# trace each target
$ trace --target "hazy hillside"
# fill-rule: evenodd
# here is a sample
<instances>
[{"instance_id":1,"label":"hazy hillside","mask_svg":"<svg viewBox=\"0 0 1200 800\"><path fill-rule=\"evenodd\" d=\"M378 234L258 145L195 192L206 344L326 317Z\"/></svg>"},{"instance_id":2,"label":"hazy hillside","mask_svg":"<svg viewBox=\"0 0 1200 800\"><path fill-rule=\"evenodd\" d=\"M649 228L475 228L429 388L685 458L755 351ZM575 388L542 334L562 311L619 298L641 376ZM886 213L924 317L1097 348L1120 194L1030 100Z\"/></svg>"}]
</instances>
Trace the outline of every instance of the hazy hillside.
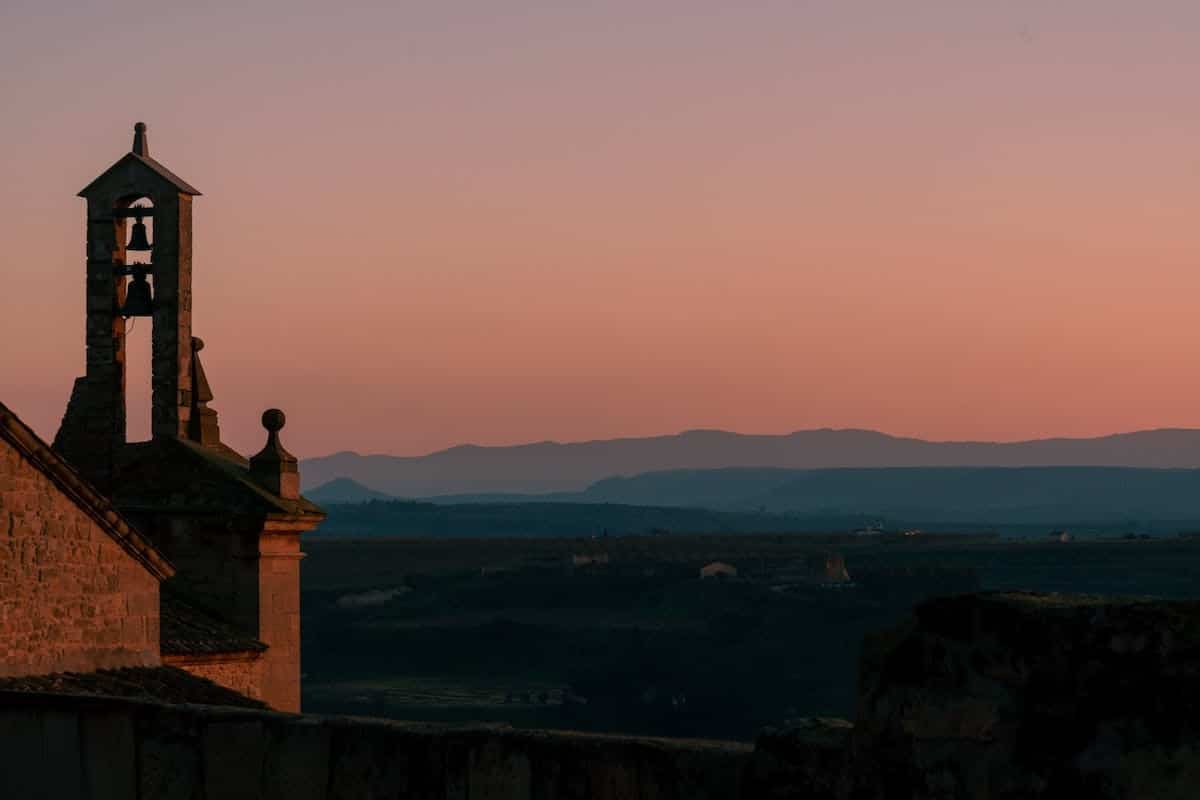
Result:
<instances>
[{"instance_id":1,"label":"hazy hillside","mask_svg":"<svg viewBox=\"0 0 1200 800\"><path fill-rule=\"evenodd\" d=\"M861 515L930 523L953 521L1000 525L1086 521L1117 523L1123 520L1200 520L1200 471L1188 469L1140 469L1101 467L1044 467L1040 468L936 468L793 470L736 469L664 472L602 480L577 496L583 502L640 503L725 509L751 509L790 514L836 516Z\"/></svg>"},{"instance_id":2,"label":"hazy hillside","mask_svg":"<svg viewBox=\"0 0 1200 800\"><path fill-rule=\"evenodd\" d=\"M390 495L376 491L354 480L342 477L327 482L305 492L307 498L319 504L360 503L372 500L384 500L393 499Z\"/></svg>"},{"instance_id":3,"label":"hazy hillside","mask_svg":"<svg viewBox=\"0 0 1200 800\"><path fill-rule=\"evenodd\" d=\"M804 531L850 530L862 524L859 519L745 512L724 512L705 509L638 506L621 504L559 503L524 502L514 503L439 504L403 501L333 504L325 506L330 516L314 536L347 535L359 536L380 535L414 537L569 537L663 533L782 533Z\"/></svg>"},{"instance_id":4,"label":"hazy hillside","mask_svg":"<svg viewBox=\"0 0 1200 800\"><path fill-rule=\"evenodd\" d=\"M774 436L748 435L718 431L690 431L676 435L561 444L549 442L507 447L461 446L415 458L345 452L304 461L302 471L305 487L317 487L337 478L348 478L386 494L411 497L467 493L579 492L598 480L612 476L681 469L701 470L734 467L770 467L791 469L968 466L1106 466L1182 468L1200 467L1200 430L1164 429L1085 439L1048 439L1014 443L936 442L896 437L872 431L821 429Z\"/></svg>"},{"instance_id":5,"label":"hazy hillside","mask_svg":"<svg viewBox=\"0 0 1200 800\"><path fill-rule=\"evenodd\" d=\"M935 530L993 530L1007 533L1040 534L1057 527L1108 533L1141 532L1169 533L1200 527L1200 470L1162 470L1096 467L1045 467L1041 468L927 468L800 470L737 469L663 472L600 481L582 492L500 499L488 495L456 496L456 502L378 502L331 505L322 533L459 536L568 536L654 532L785 532L849 530L876 521L891 529L919 527Z\"/></svg>"}]
</instances>

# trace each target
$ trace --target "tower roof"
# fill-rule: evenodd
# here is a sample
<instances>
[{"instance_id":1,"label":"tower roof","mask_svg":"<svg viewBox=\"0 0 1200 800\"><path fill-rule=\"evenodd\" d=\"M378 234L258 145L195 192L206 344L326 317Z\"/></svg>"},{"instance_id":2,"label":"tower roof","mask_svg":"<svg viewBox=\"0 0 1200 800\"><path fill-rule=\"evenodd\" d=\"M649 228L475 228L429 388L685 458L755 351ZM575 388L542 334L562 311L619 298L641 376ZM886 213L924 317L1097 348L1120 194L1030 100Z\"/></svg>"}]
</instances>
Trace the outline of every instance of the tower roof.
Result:
<instances>
[{"instance_id":1,"label":"tower roof","mask_svg":"<svg viewBox=\"0 0 1200 800\"><path fill-rule=\"evenodd\" d=\"M96 186L104 181L111 174L130 162L140 164L175 187L181 193L199 197L200 192L156 160L150 157L145 123L138 122L135 126L134 140L130 151L81 190L77 196L87 197Z\"/></svg>"}]
</instances>

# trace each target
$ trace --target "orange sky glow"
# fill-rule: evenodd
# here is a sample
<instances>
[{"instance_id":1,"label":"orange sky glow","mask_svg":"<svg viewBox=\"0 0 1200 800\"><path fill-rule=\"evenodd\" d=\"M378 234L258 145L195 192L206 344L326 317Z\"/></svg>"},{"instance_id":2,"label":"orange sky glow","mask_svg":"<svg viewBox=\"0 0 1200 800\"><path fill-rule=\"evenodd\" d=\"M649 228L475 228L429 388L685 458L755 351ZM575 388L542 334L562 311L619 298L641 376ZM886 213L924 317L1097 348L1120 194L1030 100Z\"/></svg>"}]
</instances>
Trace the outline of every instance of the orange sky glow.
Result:
<instances>
[{"instance_id":1,"label":"orange sky glow","mask_svg":"<svg viewBox=\"0 0 1200 800\"><path fill-rule=\"evenodd\" d=\"M586 3L389 2L117 3L9 0L0 6L0 227L6 283L1 295L0 397L48 439L57 429L74 377L83 373L84 205L74 194L128 149L133 121L148 122L152 154L205 193L195 204L194 319L227 441L246 452L261 446L260 410L279 405L290 415L284 443L303 457L345 449L413 455L446 446L649 435L705 426L764 433L815 427L861 427L937 439L1014 439L1200 424L1200 102L1200 5L1193 2L975 2L952 0L728 3L708 0Z\"/></svg>"}]
</instances>

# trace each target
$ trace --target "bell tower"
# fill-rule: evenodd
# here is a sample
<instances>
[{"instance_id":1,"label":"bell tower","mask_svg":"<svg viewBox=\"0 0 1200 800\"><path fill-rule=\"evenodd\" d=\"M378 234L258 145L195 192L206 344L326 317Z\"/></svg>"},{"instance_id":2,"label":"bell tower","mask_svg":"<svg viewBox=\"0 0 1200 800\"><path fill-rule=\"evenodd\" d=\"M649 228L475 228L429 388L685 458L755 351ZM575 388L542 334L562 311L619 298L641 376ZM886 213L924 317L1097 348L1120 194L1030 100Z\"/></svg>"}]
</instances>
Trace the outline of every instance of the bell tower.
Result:
<instances>
[{"instance_id":1,"label":"bell tower","mask_svg":"<svg viewBox=\"0 0 1200 800\"><path fill-rule=\"evenodd\" d=\"M195 429L190 420L196 400L193 384L195 348L192 335L192 199L201 193L150 156L146 124L136 123L131 150L78 193L87 201L86 294L86 374L76 380L66 414L53 444L100 489L111 490L117 454L126 442L126 332L130 319L152 319L151 428L153 437L189 438ZM145 219L152 220L154 241L148 241ZM138 253L150 253L149 262L137 258Z\"/></svg>"},{"instance_id":2,"label":"bell tower","mask_svg":"<svg viewBox=\"0 0 1200 800\"><path fill-rule=\"evenodd\" d=\"M137 123L130 151L78 193L87 203L86 295L86 372L77 379L54 446L163 552L177 570L162 590L163 660L261 699L277 709L294 711L300 708L300 536L320 524L325 512L299 494L299 462L281 444L285 413L273 408L261 418L267 433L266 446L249 460L221 442L216 411L207 406L214 397L199 356L205 344L192 332L192 200L199 192L150 156L145 124ZM126 335L129 324L142 318L151 322L151 441L126 441Z\"/></svg>"}]
</instances>

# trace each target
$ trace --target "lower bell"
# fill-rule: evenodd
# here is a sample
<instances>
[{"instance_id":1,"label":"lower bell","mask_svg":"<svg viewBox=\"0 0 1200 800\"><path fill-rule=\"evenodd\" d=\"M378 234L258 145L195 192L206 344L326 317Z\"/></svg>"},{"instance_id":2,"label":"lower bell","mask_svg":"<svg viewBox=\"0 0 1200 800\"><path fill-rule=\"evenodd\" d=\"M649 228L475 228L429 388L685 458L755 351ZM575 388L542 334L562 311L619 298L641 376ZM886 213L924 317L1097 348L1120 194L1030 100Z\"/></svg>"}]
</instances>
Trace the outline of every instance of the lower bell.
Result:
<instances>
[{"instance_id":1,"label":"lower bell","mask_svg":"<svg viewBox=\"0 0 1200 800\"><path fill-rule=\"evenodd\" d=\"M147 280L147 273L143 270L136 270L127 286L126 300L120 311L122 317L141 317L153 315L151 287Z\"/></svg>"}]
</instances>

